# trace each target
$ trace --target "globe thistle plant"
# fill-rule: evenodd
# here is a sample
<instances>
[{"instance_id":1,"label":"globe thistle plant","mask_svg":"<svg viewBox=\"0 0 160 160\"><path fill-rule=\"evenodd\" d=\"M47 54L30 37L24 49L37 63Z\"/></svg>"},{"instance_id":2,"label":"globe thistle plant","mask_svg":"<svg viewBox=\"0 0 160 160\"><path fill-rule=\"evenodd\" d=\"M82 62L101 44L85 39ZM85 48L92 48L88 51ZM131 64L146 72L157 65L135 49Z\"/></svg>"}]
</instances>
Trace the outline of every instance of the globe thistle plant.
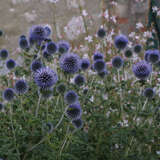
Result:
<instances>
[{"instance_id":1,"label":"globe thistle plant","mask_svg":"<svg viewBox=\"0 0 160 160\"><path fill-rule=\"evenodd\" d=\"M116 48L121 49L123 49L127 46L128 42L128 38L124 35L120 35L116 36L114 40L114 45L115 43Z\"/></svg>"},{"instance_id":2,"label":"globe thistle plant","mask_svg":"<svg viewBox=\"0 0 160 160\"><path fill-rule=\"evenodd\" d=\"M50 59L51 58L51 54L49 54L45 49L42 53L43 57L46 59Z\"/></svg>"},{"instance_id":3,"label":"globe thistle plant","mask_svg":"<svg viewBox=\"0 0 160 160\"><path fill-rule=\"evenodd\" d=\"M151 50L153 51L149 51L151 52L149 53L147 58L149 62L154 64L158 62L160 59L160 54L159 50Z\"/></svg>"},{"instance_id":4,"label":"globe thistle plant","mask_svg":"<svg viewBox=\"0 0 160 160\"><path fill-rule=\"evenodd\" d=\"M60 58L60 66L61 68L64 72L73 74L77 72L80 68L80 58L77 54L69 53L65 53L67 54L63 54Z\"/></svg>"},{"instance_id":5,"label":"globe thistle plant","mask_svg":"<svg viewBox=\"0 0 160 160\"><path fill-rule=\"evenodd\" d=\"M38 91L39 96L41 93L42 98L46 99L50 99L48 98L52 97L53 93L53 88L46 88L48 89L39 88Z\"/></svg>"},{"instance_id":6,"label":"globe thistle plant","mask_svg":"<svg viewBox=\"0 0 160 160\"><path fill-rule=\"evenodd\" d=\"M76 75L74 79L74 83L78 86L82 86L85 82L85 77L83 75L77 74L79 75Z\"/></svg>"},{"instance_id":7,"label":"globe thistle plant","mask_svg":"<svg viewBox=\"0 0 160 160\"><path fill-rule=\"evenodd\" d=\"M51 87L57 82L58 78L57 74L51 69L48 67L45 67L41 68L37 70L36 71L34 75L34 80L38 87L42 88L43 89L47 89Z\"/></svg>"},{"instance_id":8,"label":"globe thistle plant","mask_svg":"<svg viewBox=\"0 0 160 160\"><path fill-rule=\"evenodd\" d=\"M6 60L8 58L9 52L5 49L1 49L0 52L0 57L2 60Z\"/></svg>"},{"instance_id":9,"label":"globe thistle plant","mask_svg":"<svg viewBox=\"0 0 160 160\"><path fill-rule=\"evenodd\" d=\"M25 50L29 49L29 43L26 37L22 36L24 37L21 36L19 39L19 44L20 48Z\"/></svg>"},{"instance_id":10,"label":"globe thistle plant","mask_svg":"<svg viewBox=\"0 0 160 160\"><path fill-rule=\"evenodd\" d=\"M72 104L78 101L78 97L77 93L71 90L69 91L67 91L64 96L64 99L67 104Z\"/></svg>"},{"instance_id":11,"label":"globe thistle plant","mask_svg":"<svg viewBox=\"0 0 160 160\"><path fill-rule=\"evenodd\" d=\"M58 42L58 52L62 54L67 53L69 51L70 47L70 44L66 41L62 40Z\"/></svg>"},{"instance_id":12,"label":"globe thistle plant","mask_svg":"<svg viewBox=\"0 0 160 160\"><path fill-rule=\"evenodd\" d=\"M104 71L105 67L106 69L106 64L104 60L100 59L98 60L96 60L93 65L95 71L100 72Z\"/></svg>"},{"instance_id":13,"label":"globe thistle plant","mask_svg":"<svg viewBox=\"0 0 160 160\"><path fill-rule=\"evenodd\" d=\"M49 54L53 54L56 53L57 49L57 46L55 42L51 41L47 43L46 46L46 50Z\"/></svg>"},{"instance_id":14,"label":"globe thistle plant","mask_svg":"<svg viewBox=\"0 0 160 160\"><path fill-rule=\"evenodd\" d=\"M149 77L152 71L152 66L145 61L139 61L141 62L137 62L137 63L133 65L132 70L134 74L138 79L143 80L144 80Z\"/></svg>"},{"instance_id":15,"label":"globe thistle plant","mask_svg":"<svg viewBox=\"0 0 160 160\"><path fill-rule=\"evenodd\" d=\"M142 45L138 44L136 44L133 49L135 53L140 53L142 49Z\"/></svg>"},{"instance_id":16,"label":"globe thistle plant","mask_svg":"<svg viewBox=\"0 0 160 160\"><path fill-rule=\"evenodd\" d=\"M12 59L10 59L6 61L6 67L10 70L14 69L16 65L16 62Z\"/></svg>"},{"instance_id":17,"label":"globe thistle plant","mask_svg":"<svg viewBox=\"0 0 160 160\"><path fill-rule=\"evenodd\" d=\"M42 60L35 59L37 60L34 60L31 64L31 71L35 72L41 68L43 67L43 65L41 61Z\"/></svg>"},{"instance_id":18,"label":"globe thistle plant","mask_svg":"<svg viewBox=\"0 0 160 160\"><path fill-rule=\"evenodd\" d=\"M104 78L107 74L108 76L108 72L107 69L102 70L104 71L98 73L98 75L102 78Z\"/></svg>"},{"instance_id":19,"label":"globe thistle plant","mask_svg":"<svg viewBox=\"0 0 160 160\"><path fill-rule=\"evenodd\" d=\"M112 65L113 67L118 69L122 67L124 63L123 59L119 56L116 56L112 58Z\"/></svg>"},{"instance_id":20,"label":"globe thistle plant","mask_svg":"<svg viewBox=\"0 0 160 160\"><path fill-rule=\"evenodd\" d=\"M146 62L149 62L148 58L150 53L153 51L151 50L147 50L146 52L145 50L144 58Z\"/></svg>"},{"instance_id":21,"label":"globe thistle plant","mask_svg":"<svg viewBox=\"0 0 160 160\"><path fill-rule=\"evenodd\" d=\"M28 90L28 85L26 81L24 80L20 80L16 81L16 82L14 87L17 94L23 94L27 92Z\"/></svg>"},{"instance_id":22,"label":"globe thistle plant","mask_svg":"<svg viewBox=\"0 0 160 160\"><path fill-rule=\"evenodd\" d=\"M66 113L67 117L71 119L72 120L76 120L80 118L82 113L82 110L80 105L78 101L77 103L71 104L68 106Z\"/></svg>"},{"instance_id":23,"label":"globe thistle plant","mask_svg":"<svg viewBox=\"0 0 160 160\"><path fill-rule=\"evenodd\" d=\"M43 26L39 25L34 25L36 26L32 26L29 33L29 40L31 45L35 44L40 45L41 45L42 41L44 41L47 37L47 33Z\"/></svg>"},{"instance_id":24,"label":"globe thistle plant","mask_svg":"<svg viewBox=\"0 0 160 160\"><path fill-rule=\"evenodd\" d=\"M44 29L46 33L46 36L49 37L52 33L52 29L50 25L46 25L45 24Z\"/></svg>"},{"instance_id":25,"label":"globe thistle plant","mask_svg":"<svg viewBox=\"0 0 160 160\"><path fill-rule=\"evenodd\" d=\"M3 99L7 101L9 101L13 100L13 99L15 95L15 93L13 89L12 88L8 88L4 90L3 93Z\"/></svg>"},{"instance_id":26,"label":"globe thistle plant","mask_svg":"<svg viewBox=\"0 0 160 160\"><path fill-rule=\"evenodd\" d=\"M56 90L58 93L63 94L64 94L64 93L66 90L66 85L63 83L61 83L57 85Z\"/></svg>"},{"instance_id":27,"label":"globe thistle plant","mask_svg":"<svg viewBox=\"0 0 160 160\"><path fill-rule=\"evenodd\" d=\"M85 58L81 59L81 61L80 66L82 70L87 70L89 68L90 64L90 62L88 58Z\"/></svg>"},{"instance_id":28,"label":"globe thistle plant","mask_svg":"<svg viewBox=\"0 0 160 160\"><path fill-rule=\"evenodd\" d=\"M82 128L83 124L83 121L80 119L75 119L77 120L72 120L72 123L76 129L78 129Z\"/></svg>"},{"instance_id":29,"label":"globe thistle plant","mask_svg":"<svg viewBox=\"0 0 160 160\"><path fill-rule=\"evenodd\" d=\"M105 58L104 57L103 54L99 52L95 52L93 56L93 60L95 61L101 59Z\"/></svg>"},{"instance_id":30,"label":"globe thistle plant","mask_svg":"<svg viewBox=\"0 0 160 160\"><path fill-rule=\"evenodd\" d=\"M143 91L145 92L143 93L146 98L151 99L155 96L155 91L151 88L147 88Z\"/></svg>"},{"instance_id":31,"label":"globe thistle plant","mask_svg":"<svg viewBox=\"0 0 160 160\"><path fill-rule=\"evenodd\" d=\"M124 52L125 57L127 58L131 58L133 54L132 50L130 49L126 49Z\"/></svg>"},{"instance_id":32,"label":"globe thistle plant","mask_svg":"<svg viewBox=\"0 0 160 160\"><path fill-rule=\"evenodd\" d=\"M97 36L100 38L104 38L106 35L106 30L104 28L100 28L97 33Z\"/></svg>"}]
</instances>

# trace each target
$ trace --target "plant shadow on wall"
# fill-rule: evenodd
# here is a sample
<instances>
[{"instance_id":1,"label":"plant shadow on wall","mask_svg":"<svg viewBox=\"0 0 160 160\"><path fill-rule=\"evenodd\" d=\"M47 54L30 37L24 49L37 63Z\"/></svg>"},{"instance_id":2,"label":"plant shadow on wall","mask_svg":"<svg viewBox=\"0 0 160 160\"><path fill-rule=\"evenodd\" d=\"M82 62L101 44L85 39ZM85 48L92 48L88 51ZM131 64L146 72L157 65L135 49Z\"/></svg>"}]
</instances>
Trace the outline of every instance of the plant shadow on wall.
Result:
<instances>
[{"instance_id":1,"label":"plant shadow on wall","mask_svg":"<svg viewBox=\"0 0 160 160\"><path fill-rule=\"evenodd\" d=\"M65 40L60 40L57 42L52 41L52 28L48 25L38 25L32 26L29 30L29 35L21 35L19 38L20 55L24 62L22 67L11 56L7 49L0 49L0 57L3 64L1 68L7 68L9 72L5 75L0 76L1 93L0 114L0 159L5 160L40 160L44 159L51 160L55 159L60 160L84 160L89 159L98 160L117 159L129 160L136 159L141 160L148 159L158 160L160 157L160 106L159 95L160 89L158 84L160 80L159 72L160 62L160 52L154 43L149 42L150 39L158 38L156 30L150 26L150 30L143 33L139 30L126 36L112 29L108 31L107 24L112 25L108 17L105 22L97 31L96 35L90 39L86 38L88 50L88 54L79 49L73 48L69 42ZM0 31L0 38L3 38L3 31ZM86 26L87 37L90 36ZM82 17L85 25L85 16ZM105 13L102 18L106 17Z\"/></svg>"}]
</instances>

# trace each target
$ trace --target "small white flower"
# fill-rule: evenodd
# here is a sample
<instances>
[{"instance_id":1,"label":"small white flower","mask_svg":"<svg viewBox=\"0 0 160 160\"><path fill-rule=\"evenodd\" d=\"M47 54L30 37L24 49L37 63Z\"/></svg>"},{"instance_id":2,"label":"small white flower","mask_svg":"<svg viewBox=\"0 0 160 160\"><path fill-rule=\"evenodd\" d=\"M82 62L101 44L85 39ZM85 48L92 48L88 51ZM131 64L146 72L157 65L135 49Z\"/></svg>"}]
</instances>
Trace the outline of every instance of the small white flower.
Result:
<instances>
[{"instance_id":1,"label":"small white flower","mask_svg":"<svg viewBox=\"0 0 160 160\"><path fill-rule=\"evenodd\" d=\"M117 16L113 16L109 18L115 23L117 22L116 17Z\"/></svg>"},{"instance_id":2,"label":"small white flower","mask_svg":"<svg viewBox=\"0 0 160 160\"><path fill-rule=\"evenodd\" d=\"M105 19L109 19L109 13L107 9L106 9L104 13L104 15Z\"/></svg>"},{"instance_id":3,"label":"small white flower","mask_svg":"<svg viewBox=\"0 0 160 160\"><path fill-rule=\"evenodd\" d=\"M130 38L133 38L135 36L135 32L131 32L129 35Z\"/></svg>"},{"instance_id":4,"label":"small white flower","mask_svg":"<svg viewBox=\"0 0 160 160\"><path fill-rule=\"evenodd\" d=\"M157 6L153 6L155 7L152 7L153 12L157 12L158 11L158 7Z\"/></svg>"},{"instance_id":5,"label":"small white flower","mask_svg":"<svg viewBox=\"0 0 160 160\"><path fill-rule=\"evenodd\" d=\"M88 16L88 12L87 14L86 10L82 10L82 14L84 17Z\"/></svg>"},{"instance_id":6,"label":"small white flower","mask_svg":"<svg viewBox=\"0 0 160 160\"><path fill-rule=\"evenodd\" d=\"M136 23L136 28L139 29L143 28L144 27L142 23L140 22L138 23Z\"/></svg>"},{"instance_id":7,"label":"small white flower","mask_svg":"<svg viewBox=\"0 0 160 160\"><path fill-rule=\"evenodd\" d=\"M86 39L89 43L93 42L93 37L89 35L86 37L85 36L85 41Z\"/></svg>"},{"instance_id":8,"label":"small white flower","mask_svg":"<svg viewBox=\"0 0 160 160\"><path fill-rule=\"evenodd\" d=\"M160 9L157 13L157 16L160 16Z\"/></svg>"}]
</instances>

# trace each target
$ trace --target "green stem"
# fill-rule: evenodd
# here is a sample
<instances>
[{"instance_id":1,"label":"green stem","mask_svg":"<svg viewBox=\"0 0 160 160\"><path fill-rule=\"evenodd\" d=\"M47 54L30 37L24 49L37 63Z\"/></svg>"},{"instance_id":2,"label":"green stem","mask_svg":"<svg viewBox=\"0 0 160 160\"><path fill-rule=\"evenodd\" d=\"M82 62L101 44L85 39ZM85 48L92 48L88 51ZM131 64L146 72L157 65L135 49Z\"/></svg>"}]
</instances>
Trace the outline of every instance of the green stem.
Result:
<instances>
[{"instance_id":1,"label":"green stem","mask_svg":"<svg viewBox=\"0 0 160 160\"><path fill-rule=\"evenodd\" d=\"M41 94L40 93L39 97L36 110L35 115L36 118L38 115L38 113L40 105L41 98Z\"/></svg>"}]
</instances>

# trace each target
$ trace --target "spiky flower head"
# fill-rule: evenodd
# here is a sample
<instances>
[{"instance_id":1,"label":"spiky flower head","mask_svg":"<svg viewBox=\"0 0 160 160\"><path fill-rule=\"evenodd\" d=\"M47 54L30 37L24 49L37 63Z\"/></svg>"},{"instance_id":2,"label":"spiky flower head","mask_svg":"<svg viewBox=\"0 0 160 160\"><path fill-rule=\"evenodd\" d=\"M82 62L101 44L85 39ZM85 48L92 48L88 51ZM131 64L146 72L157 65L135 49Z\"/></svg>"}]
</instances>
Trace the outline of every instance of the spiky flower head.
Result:
<instances>
[{"instance_id":1,"label":"spiky flower head","mask_svg":"<svg viewBox=\"0 0 160 160\"><path fill-rule=\"evenodd\" d=\"M77 103L71 104L69 105L67 110L66 113L67 117L71 119L71 120L75 120L80 118L82 113L82 110L80 105L78 101Z\"/></svg>"},{"instance_id":2,"label":"spiky flower head","mask_svg":"<svg viewBox=\"0 0 160 160\"><path fill-rule=\"evenodd\" d=\"M132 70L134 74L138 79L143 80L144 80L149 77L152 71L152 66L145 61L139 61L141 62L137 62L137 63L133 65Z\"/></svg>"},{"instance_id":3,"label":"spiky flower head","mask_svg":"<svg viewBox=\"0 0 160 160\"><path fill-rule=\"evenodd\" d=\"M76 129L78 129L82 128L83 124L83 121L80 119L75 119L77 120L72 120L72 123Z\"/></svg>"},{"instance_id":4,"label":"spiky flower head","mask_svg":"<svg viewBox=\"0 0 160 160\"><path fill-rule=\"evenodd\" d=\"M14 68L15 68L16 64L16 62L12 59L10 59L6 61L6 67L10 70Z\"/></svg>"},{"instance_id":5,"label":"spiky flower head","mask_svg":"<svg viewBox=\"0 0 160 160\"><path fill-rule=\"evenodd\" d=\"M66 90L66 85L63 83L61 83L57 85L56 90L58 93L63 94L64 94L64 93Z\"/></svg>"},{"instance_id":6,"label":"spiky flower head","mask_svg":"<svg viewBox=\"0 0 160 160\"><path fill-rule=\"evenodd\" d=\"M104 58L103 54L97 51L93 54L93 60L95 61L101 59L102 59Z\"/></svg>"},{"instance_id":7,"label":"spiky flower head","mask_svg":"<svg viewBox=\"0 0 160 160\"><path fill-rule=\"evenodd\" d=\"M14 96L15 96L15 92L14 92L13 88L8 88L4 90L3 93L3 99L7 101L9 101L13 100Z\"/></svg>"},{"instance_id":8,"label":"spiky flower head","mask_svg":"<svg viewBox=\"0 0 160 160\"><path fill-rule=\"evenodd\" d=\"M40 25L34 25L36 26L32 26L29 33L29 40L31 45L35 44L40 45L41 45L42 41L44 41L47 37L48 36L46 31L44 27Z\"/></svg>"},{"instance_id":9,"label":"spiky flower head","mask_svg":"<svg viewBox=\"0 0 160 160\"><path fill-rule=\"evenodd\" d=\"M20 48L25 50L29 49L29 43L26 37L22 36L20 36L19 40L19 44Z\"/></svg>"},{"instance_id":10,"label":"spiky flower head","mask_svg":"<svg viewBox=\"0 0 160 160\"><path fill-rule=\"evenodd\" d=\"M155 50L157 49L153 50L150 50L150 53L148 54L148 58L147 58L149 62L154 64L158 62L160 59L160 54L159 50Z\"/></svg>"},{"instance_id":11,"label":"spiky flower head","mask_svg":"<svg viewBox=\"0 0 160 160\"><path fill-rule=\"evenodd\" d=\"M147 50L146 52L145 50L144 58L146 62L149 62L148 58L149 54L153 51L151 50Z\"/></svg>"},{"instance_id":12,"label":"spiky flower head","mask_svg":"<svg viewBox=\"0 0 160 160\"><path fill-rule=\"evenodd\" d=\"M52 34L52 30L51 26L47 24L47 25L44 26L44 30L46 31L46 36L48 37Z\"/></svg>"},{"instance_id":13,"label":"spiky flower head","mask_svg":"<svg viewBox=\"0 0 160 160\"><path fill-rule=\"evenodd\" d=\"M100 28L97 33L98 37L100 38L104 38L106 35L106 30L104 28Z\"/></svg>"},{"instance_id":14,"label":"spiky flower head","mask_svg":"<svg viewBox=\"0 0 160 160\"><path fill-rule=\"evenodd\" d=\"M69 53L65 53L67 54L63 54L60 58L60 66L61 68L64 72L73 74L77 72L80 68L80 58L77 54Z\"/></svg>"},{"instance_id":15,"label":"spiky flower head","mask_svg":"<svg viewBox=\"0 0 160 160\"><path fill-rule=\"evenodd\" d=\"M47 43L46 46L46 50L49 54L53 54L56 53L57 49L57 44L55 42L51 41Z\"/></svg>"},{"instance_id":16,"label":"spiky flower head","mask_svg":"<svg viewBox=\"0 0 160 160\"><path fill-rule=\"evenodd\" d=\"M51 69L48 67L45 67L41 68L37 70L36 71L34 75L34 80L38 87L43 88L41 89L46 89L51 87L57 82L58 78L57 74Z\"/></svg>"},{"instance_id":17,"label":"spiky flower head","mask_svg":"<svg viewBox=\"0 0 160 160\"><path fill-rule=\"evenodd\" d=\"M45 59L49 60L50 59L52 55L50 54L45 50L43 50L42 54Z\"/></svg>"},{"instance_id":18,"label":"spiky flower head","mask_svg":"<svg viewBox=\"0 0 160 160\"><path fill-rule=\"evenodd\" d=\"M100 59L99 59L95 61L93 65L95 71L100 72L104 71L105 67L106 69L106 64L104 60Z\"/></svg>"},{"instance_id":19,"label":"spiky flower head","mask_svg":"<svg viewBox=\"0 0 160 160\"><path fill-rule=\"evenodd\" d=\"M112 65L113 67L118 69L122 67L124 63L123 58L122 60L121 56L116 56L112 58Z\"/></svg>"},{"instance_id":20,"label":"spiky flower head","mask_svg":"<svg viewBox=\"0 0 160 160\"><path fill-rule=\"evenodd\" d=\"M74 79L74 83L78 86L82 86L85 82L85 77L83 75L79 74L77 75L76 75Z\"/></svg>"},{"instance_id":21,"label":"spiky flower head","mask_svg":"<svg viewBox=\"0 0 160 160\"><path fill-rule=\"evenodd\" d=\"M9 54L7 50L5 49L1 49L0 52L0 57L2 60L6 60Z\"/></svg>"},{"instance_id":22,"label":"spiky flower head","mask_svg":"<svg viewBox=\"0 0 160 160\"><path fill-rule=\"evenodd\" d=\"M142 45L138 44L136 44L133 49L135 53L140 53L142 49Z\"/></svg>"},{"instance_id":23,"label":"spiky flower head","mask_svg":"<svg viewBox=\"0 0 160 160\"><path fill-rule=\"evenodd\" d=\"M72 90L70 90L66 92L64 96L64 99L67 104L72 104L76 102L77 100L78 102L78 97L77 93Z\"/></svg>"},{"instance_id":24,"label":"spiky flower head","mask_svg":"<svg viewBox=\"0 0 160 160\"><path fill-rule=\"evenodd\" d=\"M42 60L36 59L31 63L31 69L34 73L35 72L38 70L43 67L43 65L41 61Z\"/></svg>"},{"instance_id":25,"label":"spiky flower head","mask_svg":"<svg viewBox=\"0 0 160 160\"><path fill-rule=\"evenodd\" d=\"M124 53L125 57L130 58L132 57L133 53L131 49L126 49Z\"/></svg>"},{"instance_id":26,"label":"spiky flower head","mask_svg":"<svg viewBox=\"0 0 160 160\"><path fill-rule=\"evenodd\" d=\"M143 93L146 98L152 99L155 95L155 90L154 92L153 88L147 88L143 91L145 92Z\"/></svg>"},{"instance_id":27,"label":"spiky flower head","mask_svg":"<svg viewBox=\"0 0 160 160\"><path fill-rule=\"evenodd\" d=\"M127 46L128 42L128 39L125 35L121 34L123 35L119 35L115 37L114 42L115 46L119 49L123 49Z\"/></svg>"},{"instance_id":28,"label":"spiky flower head","mask_svg":"<svg viewBox=\"0 0 160 160\"><path fill-rule=\"evenodd\" d=\"M104 78L107 74L108 76L108 72L107 69L102 70L104 71L98 73L98 75L102 78Z\"/></svg>"},{"instance_id":29,"label":"spiky flower head","mask_svg":"<svg viewBox=\"0 0 160 160\"><path fill-rule=\"evenodd\" d=\"M67 53L69 51L70 47L70 46L69 42L62 40L58 42L58 52L62 54Z\"/></svg>"},{"instance_id":30,"label":"spiky flower head","mask_svg":"<svg viewBox=\"0 0 160 160\"><path fill-rule=\"evenodd\" d=\"M16 81L16 82L14 87L17 94L23 94L27 92L28 90L28 85L26 81L24 80L20 80Z\"/></svg>"},{"instance_id":31,"label":"spiky flower head","mask_svg":"<svg viewBox=\"0 0 160 160\"><path fill-rule=\"evenodd\" d=\"M90 64L90 62L88 58L85 58L81 59L81 61L80 66L82 70L87 70L89 68Z\"/></svg>"}]
</instances>

